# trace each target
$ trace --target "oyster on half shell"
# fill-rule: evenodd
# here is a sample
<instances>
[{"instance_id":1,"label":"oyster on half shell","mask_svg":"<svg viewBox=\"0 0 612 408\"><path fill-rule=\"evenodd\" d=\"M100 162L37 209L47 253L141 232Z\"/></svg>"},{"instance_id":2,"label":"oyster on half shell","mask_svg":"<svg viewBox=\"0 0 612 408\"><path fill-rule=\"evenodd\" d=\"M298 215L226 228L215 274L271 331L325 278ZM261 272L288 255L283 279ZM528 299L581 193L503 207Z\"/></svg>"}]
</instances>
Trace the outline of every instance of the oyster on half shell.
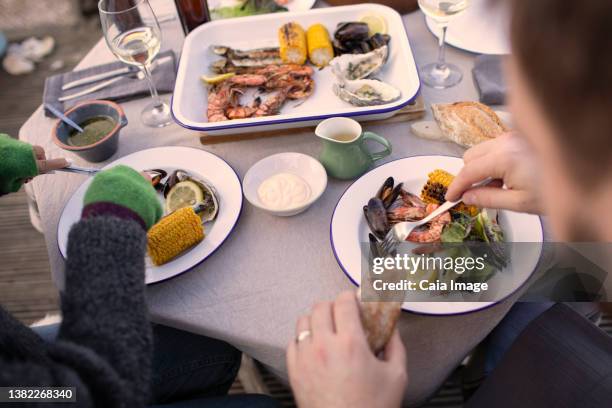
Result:
<instances>
[{"instance_id":1,"label":"oyster on half shell","mask_svg":"<svg viewBox=\"0 0 612 408\"><path fill-rule=\"evenodd\" d=\"M385 63L388 57L388 46L385 45L370 52L365 54L345 54L331 60L329 64L332 68L334 75L340 80L354 80L363 79L378 73Z\"/></svg>"},{"instance_id":2,"label":"oyster on half shell","mask_svg":"<svg viewBox=\"0 0 612 408\"><path fill-rule=\"evenodd\" d=\"M367 106L387 104L400 98L401 92L396 88L388 84L381 81L370 79L358 79L360 80L346 81L334 84L333 89L335 94L341 99L355 106Z\"/></svg>"}]
</instances>

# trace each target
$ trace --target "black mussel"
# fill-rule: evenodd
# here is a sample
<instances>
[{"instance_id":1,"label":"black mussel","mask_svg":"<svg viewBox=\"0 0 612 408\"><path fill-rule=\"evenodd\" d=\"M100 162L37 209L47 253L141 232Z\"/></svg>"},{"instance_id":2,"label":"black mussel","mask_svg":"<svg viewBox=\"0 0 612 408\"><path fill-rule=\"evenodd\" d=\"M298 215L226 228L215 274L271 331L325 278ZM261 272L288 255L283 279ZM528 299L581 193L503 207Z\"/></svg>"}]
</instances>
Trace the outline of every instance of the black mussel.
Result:
<instances>
[{"instance_id":1,"label":"black mussel","mask_svg":"<svg viewBox=\"0 0 612 408\"><path fill-rule=\"evenodd\" d=\"M334 38L341 42L352 41L357 42L366 41L369 37L369 28L366 23L358 22L344 22L338 24L336 30L334 34Z\"/></svg>"},{"instance_id":2,"label":"black mussel","mask_svg":"<svg viewBox=\"0 0 612 408\"><path fill-rule=\"evenodd\" d=\"M390 40L391 37L389 35L385 34L375 33L368 41L369 44L372 49L376 49L389 44Z\"/></svg>"},{"instance_id":3,"label":"black mussel","mask_svg":"<svg viewBox=\"0 0 612 408\"><path fill-rule=\"evenodd\" d=\"M387 196L390 195L393 189L394 185L394 178L392 177L388 177L383 183L379 190L377 192L375 197L379 198L384 201Z\"/></svg>"},{"instance_id":4,"label":"black mussel","mask_svg":"<svg viewBox=\"0 0 612 408\"><path fill-rule=\"evenodd\" d=\"M380 246L380 244L377 238L371 233L368 234L369 240L370 250L370 254L372 258L378 258L382 257L383 252Z\"/></svg>"},{"instance_id":5,"label":"black mussel","mask_svg":"<svg viewBox=\"0 0 612 408\"><path fill-rule=\"evenodd\" d=\"M387 195L383 201L384 206L388 209L397 199L399 195L402 190L403 183L400 183L394 187L392 191L388 194Z\"/></svg>"},{"instance_id":6,"label":"black mussel","mask_svg":"<svg viewBox=\"0 0 612 408\"><path fill-rule=\"evenodd\" d=\"M381 199L374 197L369 200L368 205L364 207L364 215L372 233L380 239L384 239L385 236L389 229L389 225L387 217L387 212Z\"/></svg>"},{"instance_id":7,"label":"black mussel","mask_svg":"<svg viewBox=\"0 0 612 408\"><path fill-rule=\"evenodd\" d=\"M167 177L167 173L165 170L161 169L151 169L149 170L145 170L144 173L148 175L151 179L151 183L154 188L158 189L158 190L163 188L163 185L162 180L166 178Z\"/></svg>"}]
</instances>

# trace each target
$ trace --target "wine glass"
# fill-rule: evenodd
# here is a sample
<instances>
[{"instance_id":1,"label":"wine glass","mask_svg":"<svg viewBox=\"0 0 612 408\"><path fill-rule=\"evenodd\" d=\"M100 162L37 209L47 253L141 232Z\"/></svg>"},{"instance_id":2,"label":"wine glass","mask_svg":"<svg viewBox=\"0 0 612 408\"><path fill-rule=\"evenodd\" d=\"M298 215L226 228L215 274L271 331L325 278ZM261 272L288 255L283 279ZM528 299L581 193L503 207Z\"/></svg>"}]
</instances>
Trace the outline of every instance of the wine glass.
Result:
<instances>
[{"instance_id":1,"label":"wine glass","mask_svg":"<svg viewBox=\"0 0 612 408\"><path fill-rule=\"evenodd\" d=\"M147 105L142 112L141 117L143 124L150 127L163 127L172 123L169 105L161 101L151 74L151 63L160 50L161 46L161 31L156 17L150 5L148 0L100 0L98 6L105 38L110 49L117 58L127 64L136 66L141 69L148 83L153 101Z\"/></svg>"},{"instance_id":2,"label":"wine glass","mask_svg":"<svg viewBox=\"0 0 612 408\"><path fill-rule=\"evenodd\" d=\"M459 83L462 79L463 75L460 69L456 65L445 62L445 43L447 28L450 20L466 10L469 4L469 0L418 0L419 6L426 16L430 17L441 30L441 34L439 37L439 45L438 58L437 62L431 63L422 67L419 71L422 82L431 87L438 89L443 89L451 87Z\"/></svg>"}]
</instances>

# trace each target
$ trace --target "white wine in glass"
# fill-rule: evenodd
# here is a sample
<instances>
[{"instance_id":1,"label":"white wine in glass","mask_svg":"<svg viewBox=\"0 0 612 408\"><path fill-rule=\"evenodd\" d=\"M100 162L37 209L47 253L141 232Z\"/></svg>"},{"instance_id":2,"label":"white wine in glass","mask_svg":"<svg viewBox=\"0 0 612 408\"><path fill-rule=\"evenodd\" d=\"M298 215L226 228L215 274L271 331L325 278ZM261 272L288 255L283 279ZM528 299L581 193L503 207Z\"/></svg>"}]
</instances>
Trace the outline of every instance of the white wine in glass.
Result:
<instances>
[{"instance_id":1,"label":"white wine in glass","mask_svg":"<svg viewBox=\"0 0 612 408\"><path fill-rule=\"evenodd\" d=\"M140 66L143 65L149 65L158 53L161 46L161 42L158 36L154 35L153 30L149 26L132 30L122 34L113 40L114 43L113 48L115 49L116 55L120 60L128 64Z\"/></svg>"},{"instance_id":2,"label":"white wine in glass","mask_svg":"<svg viewBox=\"0 0 612 408\"><path fill-rule=\"evenodd\" d=\"M141 116L142 122L148 127L162 127L172 123L172 119L169 106L161 100L154 83L150 68L150 64L160 51L161 45L161 30L148 0L100 0L98 6L105 38L110 49L118 59L127 64L138 66L142 71L148 83L153 100L143 110Z\"/></svg>"},{"instance_id":3,"label":"white wine in glass","mask_svg":"<svg viewBox=\"0 0 612 408\"><path fill-rule=\"evenodd\" d=\"M463 75L460 69L456 65L445 62L445 43L447 28L450 21L464 11L469 5L469 0L418 0L419 6L423 13L434 21L437 27L441 29L441 34L439 37L439 42L438 61L424 66L419 71L422 82L431 87L439 89L444 89L458 84L462 79Z\"/></svg>"}]
</instances>

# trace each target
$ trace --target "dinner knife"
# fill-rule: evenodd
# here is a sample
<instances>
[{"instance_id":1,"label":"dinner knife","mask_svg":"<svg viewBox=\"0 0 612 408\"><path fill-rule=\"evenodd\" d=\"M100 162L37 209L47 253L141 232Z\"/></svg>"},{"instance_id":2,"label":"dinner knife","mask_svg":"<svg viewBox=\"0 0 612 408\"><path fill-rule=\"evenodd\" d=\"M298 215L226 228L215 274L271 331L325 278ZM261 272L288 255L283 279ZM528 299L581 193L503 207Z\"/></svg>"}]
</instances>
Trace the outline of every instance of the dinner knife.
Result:
<instances>
[{"instance_id":1,"label":"dinner knife","mask_svg":"<svg viewBox=\"0 0 612 408\"><path fill-rule=\"evenodd\" d=\"M117 76L119 77L112 78L108 80L88 88L82 91L65 96L59 97L58 100L59 102L63 102L67 101L95 92L113 84L113 83L117 82L123 78L123 76Z\"/></svg>"},{"instance_id":2,"label":"dinner knife","mask_svg":"<svg viewBox=\"0 0 612 408\"><path fill-rule=\"evenodd\" d=\"M98 74L72 81L67 83L62 86L62 91L64 91L75 88L81 86L90 84L109 78L126 75L132 73L139 72L136 68L128 66L125 67ZM152 63L155 64L159 64L167 62L167 60L171 59L172 57L168 55L160 58Z\"/></svg>"},{"instance_id":3,"label":"dinner knife","mask_svg":"<svg viewBox=\"0 0 612 408\"><path fill-rule=\"evenodd\" d=\"M98 74L72 81L67 83L62 86L62 90L64 91L75 88L81 86L93 83L109 78L115 77L116 76L125 75L136 71L136 69L128 66L125 67Z\"/></svg>"}]
</instances>

